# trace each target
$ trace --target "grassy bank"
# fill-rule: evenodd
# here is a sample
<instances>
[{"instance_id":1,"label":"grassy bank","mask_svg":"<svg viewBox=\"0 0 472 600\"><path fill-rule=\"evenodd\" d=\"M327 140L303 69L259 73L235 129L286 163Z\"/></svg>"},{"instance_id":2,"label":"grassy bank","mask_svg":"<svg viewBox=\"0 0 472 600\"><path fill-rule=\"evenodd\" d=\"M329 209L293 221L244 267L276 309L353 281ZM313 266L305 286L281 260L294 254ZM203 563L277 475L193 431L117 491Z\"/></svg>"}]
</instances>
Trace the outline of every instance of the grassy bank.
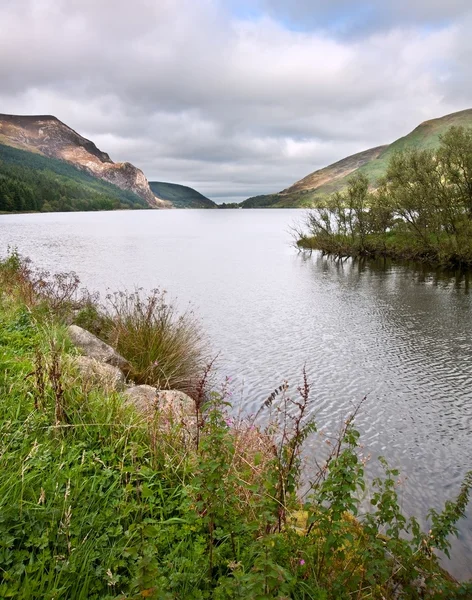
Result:
<instances>
[{"instance_id":1,"label":"grassy bank","mask_svg":"<svg viewBox=\"0 0 472 600\"><path fill-rule=\"evenodd\" d=\"M73 276L47 279L38 287L33 270L14 254L0 263L0 421L2 441L0 455L0 598L37 599L173 599L288 598L324 600L418 598L469 598L472 586L455 582L438 567L435 549L445 550L467 503L472 476L468 475L456 501L448 503L442 513L430 512L431 530L422 533L416 521L401 514L396 489L397 472L383 461L384 477L366 483L354 413L346 419L337 439L330 439L325 461L307 476L312 484L302 503L298 495L304 442L316 435L316 423L307 417L311 394L307 379L294 391L285 382L270 395L261 408L266 426L259 426L260 414L250 420L234 420L230 415L228 381L216 389L206 389L207 372L201 374L195 393L195 419L174 421L161 411L146 417L124 403L122 395L86 385L69 359L77 353L68 340L66 324L76 317L108 336L115 320L112 312L105 317L91 296L76 298ZM119 339L132 337L126 348L137 348L136 337L139 327L121 318ZM361 514L361 501L369 491L371 514ZM142 314L132 309L125 314ZM172 328L172 319L164 326Z\"/></svg>"}]
</instances>

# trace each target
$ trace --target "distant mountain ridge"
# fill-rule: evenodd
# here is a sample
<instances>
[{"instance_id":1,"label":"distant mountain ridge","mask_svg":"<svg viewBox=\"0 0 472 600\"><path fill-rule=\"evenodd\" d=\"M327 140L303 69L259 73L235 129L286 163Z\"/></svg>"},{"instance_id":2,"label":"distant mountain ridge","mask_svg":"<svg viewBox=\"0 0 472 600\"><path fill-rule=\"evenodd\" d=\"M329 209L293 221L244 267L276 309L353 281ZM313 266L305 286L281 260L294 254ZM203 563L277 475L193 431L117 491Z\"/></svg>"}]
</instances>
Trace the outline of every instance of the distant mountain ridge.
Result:
<instances>
[{"instance_id":1,"label":"distant mountain ridge","mask_svg":"<svg viewBox=\"0 0 472 600\"><path fill-rule=\"evenodd\" d=\"M217 204L194 189L190 187L178 184L164 182L150 181L149 184L152 191L161 199L171 202L175 208L217 208Z\"/></svg>"},{"instance_id":2,"label":"distant mountain ridge","mask_svg":"<svg viewBox=\"0 0 472 600\"><path fill-rule=\"evenodd\" d=\"M115 163L111 160L108 154L99 150L95 144L81 135L52 115L23 116L0 114L0 143L18 149L40 154L47 157L65 161L97 178L104 180L123 190L131 192L144 200L148 206L155 208L162 208L171 207L170 203L158 197L153 193L143 172L129 162Z\"/></svg>"},{"instance_id":3,"label":"distant mountain ridge","mask_svg":"<svg viewBox=\"0 0 472 600\"><path fill-rule=\"evenodd\" d=\"M333 193L345 189L348 179L355 173L364 173L369 179L374 188L377 180L385 174L389 161L395 152L413 148L426 149L435 149L439 144L439 138L452 126L472 127L472 109L465 110L423 122L406 136L400 138L391 144L370 149L345 158L306 176L281 192L249 198L241 203L242 208L288 208L307 207L314 206L328 197Z\"/></svg>"}]
</instances>

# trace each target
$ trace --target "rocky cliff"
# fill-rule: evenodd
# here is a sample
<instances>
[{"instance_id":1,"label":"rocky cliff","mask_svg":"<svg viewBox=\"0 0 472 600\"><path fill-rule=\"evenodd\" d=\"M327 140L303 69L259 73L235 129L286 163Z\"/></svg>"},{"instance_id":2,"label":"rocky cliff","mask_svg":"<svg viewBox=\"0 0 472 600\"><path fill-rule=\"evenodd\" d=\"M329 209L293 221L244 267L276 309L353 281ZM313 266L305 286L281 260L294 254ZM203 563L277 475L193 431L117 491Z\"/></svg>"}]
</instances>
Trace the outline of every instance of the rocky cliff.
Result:
<instances>
[{"instance_id":1,"label":"rocky cliff","mask_svg":"<svg viewBox=\"0 0 472 600\"><path fill-rule=\"evenodd\" d=\"M146 201L149 206L157 208L171 207L170 203L158 197L153 193L143 172L128 162L120 163L113 163L108 154L99 150L93 142L85 138L53 116L48 115L32 116L21 116L0 114L0 143L68 162L86 171L91 175L109 182L124 190L129 190Z\"/></svg>"}]
</instances>

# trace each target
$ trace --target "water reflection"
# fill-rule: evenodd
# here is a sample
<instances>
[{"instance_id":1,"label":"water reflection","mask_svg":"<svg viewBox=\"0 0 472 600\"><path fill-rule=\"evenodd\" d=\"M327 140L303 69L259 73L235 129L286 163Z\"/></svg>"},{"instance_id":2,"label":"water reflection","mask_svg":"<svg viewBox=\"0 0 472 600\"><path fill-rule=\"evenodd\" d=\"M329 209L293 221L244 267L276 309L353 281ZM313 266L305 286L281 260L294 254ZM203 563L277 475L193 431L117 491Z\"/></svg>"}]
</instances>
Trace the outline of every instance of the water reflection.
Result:
<instances>
[{"instance_id":1,"label":"water reflection","mask_svg":"<svg viewBox=\"0 0 472 600\"><path fill-rule=\"evenodd\" d=\"M422 265L402 265L388 261L336 261L315 255L299 257L303 268L309 270L315 295L321 279L335 283L335 290L331 292L331 315L344 310L344 345L354 351L357 361L351 355L343 360L343 366L358 389L371 389L359 422L368 446L374 453L383 453L408 476L403 499L405 509L412 514L425 514L429 505L439 509L445 499L457 493L462 479L472 464L470 437L472 425L471 383L472 379L472 333L469 326L471 303L469 292L469 275L465 273L433 270ZM472 511L469 506L467 520L461 524L461 538L454 546L452 570L459 576L471 576L470 551L472 539ZM334 372L338 383L344 379L344 373ZM335 345L342 331L338 331L331 343ZM376 471L374 462L370 467L372 472ZM341 397L332 403L342 402Z\"/></svg>"},{"instance_id":2,"label":"water reflection","mask_svg":"<svg viewBox=\"0 0 472 600\"><path fill-rule=\"evenodd\" d=\"M422 284L428 284L448 288L452 285L456 289L461 290L467 294L469 293L471 272L460 268L452 269L432 266L426 263L398 260L393 260L387 257L371 259L365 257L352 259L350 258L338 259L327 257L323 257L318 253L314 254L317 263L324 263L322 268L326 270L331 268L342 269L346 269L360 274L365 273L390 273L398 271L407 276L417 283ZM300 252L302 260L308 261L312 259L312 254L305 252Z\"/></svg>"}]
</instances>

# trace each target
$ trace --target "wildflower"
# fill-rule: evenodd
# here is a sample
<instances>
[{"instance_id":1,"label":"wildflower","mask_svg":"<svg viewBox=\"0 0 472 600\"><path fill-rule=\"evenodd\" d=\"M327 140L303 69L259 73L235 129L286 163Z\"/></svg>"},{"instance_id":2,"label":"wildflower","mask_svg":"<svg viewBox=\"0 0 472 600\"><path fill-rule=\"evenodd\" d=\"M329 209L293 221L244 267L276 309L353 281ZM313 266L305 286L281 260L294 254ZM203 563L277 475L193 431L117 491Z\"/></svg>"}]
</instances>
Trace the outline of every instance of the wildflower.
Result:
<instances>
[{"instance_id":1,"label":"wildflower","mask_svg":"<svg viewBox=\"0 0 472 600\"><path fill-rule=\"evenodd\" d=\"M305 560L303 559L302 558L299 562L299 563L301 566L305 565Z\"/></svg>"}]
</instances>

